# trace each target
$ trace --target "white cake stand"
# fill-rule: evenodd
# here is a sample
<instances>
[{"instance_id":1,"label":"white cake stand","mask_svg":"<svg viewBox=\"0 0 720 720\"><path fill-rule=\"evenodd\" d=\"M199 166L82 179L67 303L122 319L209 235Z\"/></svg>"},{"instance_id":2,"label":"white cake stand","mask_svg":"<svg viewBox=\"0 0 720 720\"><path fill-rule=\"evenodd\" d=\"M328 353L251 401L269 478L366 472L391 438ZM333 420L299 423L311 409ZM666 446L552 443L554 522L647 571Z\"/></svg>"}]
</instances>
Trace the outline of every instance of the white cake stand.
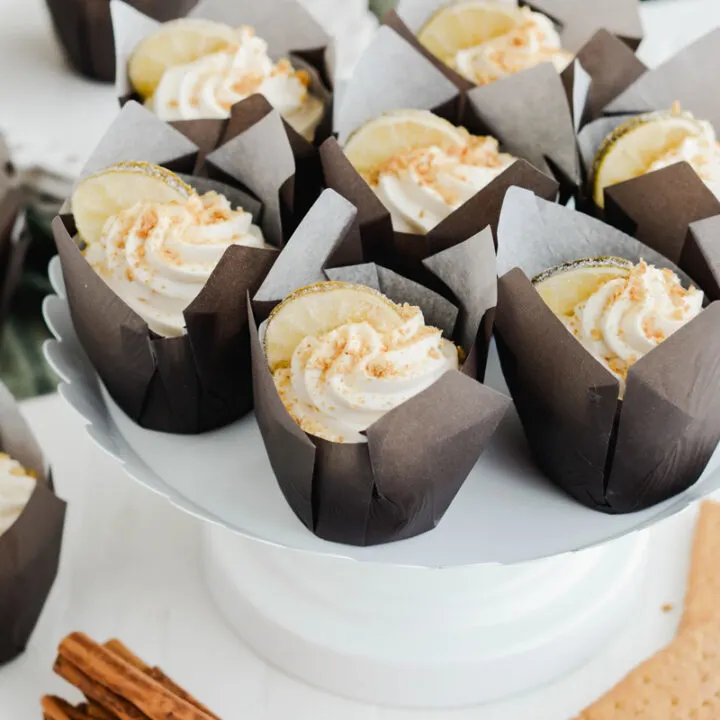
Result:
<instances>
[{"instance_id":1,"label":"white cake stand","mask_svg":"<svg viewBox=\"0 0 720 720\"><path fill-rule=\"evenodd\" d=\"M205 565L208 586L226 620L261 656L290 674L335 693L377 704L413 707L447 707L483 703L522 692L567 673L595 653L632 615L633 600L643 580L646 528L677 513L720 487L717 452L699 483L685 493L654 508L633 515L609 516L583 508L550 484L531 463L516 414L507 418L437 529L414 539L370 548L349 547L319 540L296 519L277 487L253 416L222 430L188 438L143 430L130 421L104 391L75 336L65 299L59 262L53 261L49 273L57 294L46 299L44 316L57 339L46 344L46 357L61 377L60 394L85 418L89 435L120 462L131 477L206 522ZM489 383L502 390L503 381L494 355L489 372Z\"/></svg>"},{"instance_id":2,"label":"white cake stand","mask_svg":"<svg viewBox=\"0 0 720 720\"><path fill-rule=\"evenodd\" d=\"M426 569L358 562L346 559L301 553L261 544L219 528L209 528L206 537L206 576L217 605L238 635L271 664L298 678L339 695L379 705L432 708L480 704L523 692L566 674L596 653L630 617L644 573L646 534L627 537L600 548L516 566L482 565L440 569Z\"/></svg>"}]
</instances>

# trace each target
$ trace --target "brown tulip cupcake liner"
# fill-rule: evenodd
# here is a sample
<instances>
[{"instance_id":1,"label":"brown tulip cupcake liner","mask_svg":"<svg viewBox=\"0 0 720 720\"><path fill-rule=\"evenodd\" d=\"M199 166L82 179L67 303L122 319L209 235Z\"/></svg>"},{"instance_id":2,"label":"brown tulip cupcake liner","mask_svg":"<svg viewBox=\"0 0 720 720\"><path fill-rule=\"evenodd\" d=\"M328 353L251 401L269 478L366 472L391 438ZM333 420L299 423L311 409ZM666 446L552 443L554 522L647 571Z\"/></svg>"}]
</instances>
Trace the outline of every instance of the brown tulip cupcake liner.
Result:
<instances>
[{"instance_id":1,"label":"brown tulip cupcake liner","mask_svg":"<svg viewBox=\"0 0 720 720\"><path fill-rule=\"evenodd\" d=\"M596 157L605 139L624 123L647 113L669 110L675 106L690 113L699 120L707 121L720 132L720 101L703 74L696 71L699 67L716 67L720 61L720 30L714 30L683 49L657 68L644 71L626 56L624 62L608 45L598 53L598 63L612 66L614 62L618 78L625 73L626 80L637 74L637 78L629 84L619 82L603 96L613 98L602 107L596 102L591 115L594 119L579 130L578 141L584 182L578 197L578 207L615 224L622 221L622 214L614 207L615 201L633 197L633 203L642 200L657 207L661 212L657 219L662 218L668 203L676 206L671 213L674 223L684 217L683 240L689 224L717 213L713 195L687 164L681 163L649 173L605 189L605 210L601 210L593 200L592 184ZM658 192L663 199L663 204L657 204ZM621 229L633 232L626 224ZM661 232L671 228L660 225Z\"/></svg>"},{"instance_id":2,"label":"brown tulip cupcake liner","mask_svg":"<svg viewBox=\"0 0 720 720\"><path fill-rule=\"evenodd\" d=\"M196 145L137 103L128 103L89 159L81 178L118 162L131 160L152 162L182 174L198 190L219 189L233 204L252 212L271 248L229 246L201 292L184 311L186 333L178 337L161 337L150 330L147 323L113 292L87 261L75 241L76 227L69 210L54 220L53 231L60 258L71 316L80 342L111 397L128 416L144 428L173 433L194 434L221 427L245 415L252 407L252 395L246 297L258 290L295 223L283 199L284 190L294 183L295 160L279 114L273 109L207 156L198 169ZM259 105L268 110L265 100L254 96L235 108L239 127L243 108L255 119Z\"/></svg>"},{"instance_id":3,"label":"brown tulip cupcake liner","mask_svg":"<svg viewBox=\"0 0 720 720\"><path fill-rule=\"evenodd\" d=\"M24 194L17 184L10 153L1 134L0 137L0 326L7 316L12 299L19 285L27 252L31 241L31 237L26 222Z\"/></svg>"},{"instance_id":4,"label":"brown tulip cupcake liner","mask_svg":"<svg viewBox=\"0 0 720 720\"><path fill-rule=\"evenodd\" d=\"M250 26L268 43L270 56L275 60L288 57L294 66L307 72L310 77L310 92L325 103L325 112L317 128L315 139L317 144L329 136L332 124L332 47L330 37L297 0L245 0L239 3L222 0L195 0L183 17L221 22L233 27ZM112 0L112 23L115 41L115 61L117 65L116 92L121 106L130 100L140 100L130 81L127 70L131 55L141 41L160 27L161 23L136 9L129 0ZM190 137L195 143L198 136L205 139L214 137L214 127L221 134L225 121L211 120L173 121L173 126ZM285 122L293 143L303 139Z\"/></svg>"},{"instance_id":5,"label":"brown tulip cupcake liner","mask_svg":"<svg viewBox=\"0 0 720 720\"><path fill-rule=\"evenodd\" d=\"M561 76L570 102L576 127L578 131L587 124L603 116L604 109L645 73L649 70L637 56L632 48L620 38L604 29L600 29L576 54L574 60L563 72Z\"/></svg>"},{"instance_id":6,"label":"brown tulip cupcake liner","mask_svg":"<svg viewBox=\"0 0 720 720\"><path fill-rule=\"evenodd\" d=\"M720 440L720 313L716 243L720 216L693 225L680 246L663 245L662 238L644 233L645 244L598 220L538 198L520 189L509 190L499 223L498 294L495 333L503 371L537 466L556 484L586 506L608 513L627 513L647 508L686 490L700 479ZM529 279L550 268L584 258L614 256L634 262L641 260L676 273L686 288L691 283L703 290L709 303L700 314L636 362L629 370L624 396L619 400L619 381L578 342L540 296ZM642 215L634 220L643 226L651 210L639 208ZM664 217L674 214L671 206Z\"/></svg>"},{"instance_id":7,"label":"brown tulip cupcake liner","mask_svg":"<svg viewBox=\"0 0 720 720\"><path fill-rule=\"evenodd\" d=\"M115 65L115 54L110 4L108 0L46 0L56 35L71 66L80 73L90 78L106 82L113 82L116 76ZM186 15L198 0L128 0L130 5L156 21L164 22Z\"/></svg>"},{"instance_id":8,"label":"brown tulip cupcake liner","mask_svg":"<svg viewBox=\"0 0 720 720\"><path fill-rule=\"evenodd\" d=\"M36 480L35 488L20 515L7 531L0 535L0 665L11 661L24 652L56 578L61 551L66 504L55 495L50 468L37 442L24 419L13 397L4 385L0 383L0 450L22 465Z\"/></svg>"},{"instance_id":9,"label":"brown tulip cupcake liner","mask_svg":"<svg viewBox=\"0 0 720 720\"><path fill-rule=\"evenodd\" d=\"M524 187L549 200L557 199L560 186L575 189L581 179L573 123L561 79L550 65L544 65L464 93L430 61L391 27L383 26L378 32L344 88L335 113L335 138L330 138L321 146L320 151L326 186L335 190L357 207L363 260L378 263L417 281L432 285L433 279L423 264L424 259L465 240L488 226L495 230L504 196L510 186ZM398 109L430 110L441 117L478 135L491 135L500 142L501 150L519 158L489 184L425 235L404 233L393 230L390 213L344 154L342 147L355 130L383 114Z\"/></svg>"},{"instance_id":10,"label":"brown tulip cupcake liner","mask_svg":"<svg viewBox=\"0 0 720 720\"><path fill-rule=\"evenodd\" d=\"M496 280L493 243L489 229L424 260L448 290L446 298L375 263L330 267L339 247L356 231L356 209L334 191L327 190L299 227L254 297L250 307L250 319L256 416L277 482L298 519L317 536L331 541L361 546L390 542L424 533L437 525L490 440L509 406L509 399L482 384L496 298ZM261 323L277 303L297 288L323 280L353 281L377 289L395 302L419 305L427 321L467 351L469 356L459 371L448 371L430 387L383 416L366 431L367 443L335 443L304 432L288 412L276 388L263 347Z\"/></svg>"}]
</instances>

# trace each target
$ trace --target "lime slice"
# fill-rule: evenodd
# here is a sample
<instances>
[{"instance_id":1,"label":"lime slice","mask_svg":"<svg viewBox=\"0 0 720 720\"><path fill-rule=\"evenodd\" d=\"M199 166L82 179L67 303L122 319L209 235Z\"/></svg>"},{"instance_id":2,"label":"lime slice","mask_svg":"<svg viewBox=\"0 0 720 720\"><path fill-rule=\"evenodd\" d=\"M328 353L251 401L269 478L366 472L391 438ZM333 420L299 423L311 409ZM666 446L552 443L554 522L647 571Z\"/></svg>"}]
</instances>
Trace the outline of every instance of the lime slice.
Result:
<instances>
[{"instance_id":1,"label":"lime slice","mask_svg":"<svg viewBox=\"0 0 720 720\"><path fill-rule=\"evenodd\" d=\"M289 366L294 351L303 339L310 336L317 337L347 323L368 321L378 332L388 332L401 326L405 321L401 307L377 291L362 285L344 282L320 282L297 290L287 297L273 310L268 319L264 340L265 352L271 371Z\"/></svg>"},{"instance_id":2,"label":"lime slice","mask_svg":"<svg viewBox=\"0 0 720 720\"><path fill-rule=\"evenodd\" d=\"M600 208L604 207L604 188L641 176L646 173L655 160L680 145L686 138L704 136L707 132L706 125L689 113L671 110L641 115L622 124L603 141L594 161L592 186L594 201Z\"/></svg>"},{"instance_id":3,"label":"lime slice","mask_svg":"<svg viewBox=\"0 0 720 720\"><path fill-rule=\"evenodd\" d=\"M222 23L207 20L183 18L162 24L155 32L147 36L138 44L130 58L128 68L129 77L134 88L144 99L149 98L155 91L164 73L168 68L192 62L203 56L217 52L238 43L239 37L235 29Z\"/></svg>"},{"instance_id":4,"label":"lime slice","mask_svg":"<svg viewBox=\"0 0 720 720\"><path fill-rule=\"evenodd\" d=\"M161 203L182 202L196 192L172 172L164 168L144 162L124 162L109 167L81 181L74 191L71 200L71 209L79 235L88 245L100 240L103 227L108 218L140 202L152 202Z\"/></svg>"},{"instance_id":5,"label":"lime slice","mask_svg":"<svg viewBox=\"0 0 720 720\"><path fill-rule=\"evenodd\" d=\"M408 109L391 111L365 124L352 134L345 145L344 152L352 164L361 174L370 172L394 156L410 152L416 149L437 146L444 149L467 146L467 132L449 122L426 110L413 110Z\"/></svg>"},{"instance_id":6,"label":"lime slice","mask_svg":"<svg viewBox=\"0 0 720 720\"><path fill-rule=\"evenodd\" d=\"M634 265L629 260L613 257L600 257L580 260L563 264L545 271L533 279L534 287L556 316L571 315L578 304L588 298L607 282L622 277L628 277Z\"/></svg>"},{"instance_id":7,"label":"lime slice","mask_svg":"<svg viewBox=\"0 0 720 720\"><path fill-rule=\"evenodd\" d=\"M452 4L437 11L421 29L418 35L419 42L440 59L451 65L458 51L473 48L491 39L509 33L522 22L522 17L517 8L507 3L477 0Z\"/></svg>"}]
</instances>

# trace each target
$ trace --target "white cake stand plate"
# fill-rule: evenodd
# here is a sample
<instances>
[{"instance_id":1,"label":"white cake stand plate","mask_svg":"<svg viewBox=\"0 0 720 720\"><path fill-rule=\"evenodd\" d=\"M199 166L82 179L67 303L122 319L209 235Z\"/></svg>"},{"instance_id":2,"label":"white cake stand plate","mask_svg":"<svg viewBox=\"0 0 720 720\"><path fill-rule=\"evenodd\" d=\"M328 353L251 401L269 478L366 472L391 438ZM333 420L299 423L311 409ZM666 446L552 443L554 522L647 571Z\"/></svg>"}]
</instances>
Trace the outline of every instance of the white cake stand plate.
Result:
<instances>
[{"instance_id":1,"label":"white cake stand plate","mask_svg":"<svg viewBox=\"0 0 720 720\"><path fill-rule=\"evenodd\" d=\"M361 701L388 706L435 708L480 704L521 693L562 676L595 654L629 616L643 580L648 532L633 534L604 546L521 565L485 565L439 569L391 566L299 552L267 545L210 525L206 526L205 565L209 588L221 611L242 639L271 664L299 679L333 693Z\"/></svg>"}]
</instances>

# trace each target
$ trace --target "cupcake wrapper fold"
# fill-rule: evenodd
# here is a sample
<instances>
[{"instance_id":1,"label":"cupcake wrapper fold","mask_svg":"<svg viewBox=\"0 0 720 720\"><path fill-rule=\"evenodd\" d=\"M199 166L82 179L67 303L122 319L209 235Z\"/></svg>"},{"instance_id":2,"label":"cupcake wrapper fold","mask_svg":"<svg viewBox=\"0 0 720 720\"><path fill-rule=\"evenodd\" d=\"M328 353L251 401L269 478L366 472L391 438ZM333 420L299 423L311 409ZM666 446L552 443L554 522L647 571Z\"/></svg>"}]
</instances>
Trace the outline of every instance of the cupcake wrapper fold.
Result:
<instances>
[{"instance_id":1,"label":"cupcake wrapper fold","mask_svg":"<svg viewBox=\"0 0 720 720\"><path fill-rule=\"evenodd\" d=\"M606 30L601 28L578 52L575 59L561 75L571 104L577 130L602 116L604 108L646 72L647 68L626 43Z\"/></svg>"},{"instance_id":2,"label":"cupcake wrapper fold","mask_svg":"<svg viewBox=\"0 0 720 720\"><path fill-rule=\"evenodd\" d=\"M0 538L0 665L12 661L24 651L41 613L57 574L62 542L66 504L55 495L50 471L37 443L21 414L13 397L4 385L0 384L0 451L7 453L36 475L38 481L35 489L19 518Z\"/></svg>"},{"instance_id":3,"label":"cupcake wrapper fold","mask_svg":"<svg viewBox=\"0 0 720 720\"><path fill-rule=\"evenodd\" d=\"M115 55L111 15L109 2L93 0L46 0L48 5L56 34L71 65L79 72L88 77L106 82L113 82L115 78ZM198 0L129 0L130 4L149 17L162 22L186 15Z\"/></svg>"},{"instance_id":4,"label":"cupcake wrapper fold","mask_svg":"<svg viewBox=\"0 0 720 720\"><path fill-rule=\"evenodd\" d=\"M522 190L513 188L508 194L499 224L498 270L500 275L495 329L502 368L536 462L550 479L586 506L609 513L627 513L647 508L682 492L699 480L720 440L720 365L716 362L720 348L720 306L717 291L718 263L709 250L713 236L690 234L675 259L664 255L667 247L647 246L600 221L539 199ZM636 262L641 259L676 272L686 286L691 282L684 259L694 259L695 280L712 303L696 318L641 359L630 369L623 401L618 400L618 381L579 344L541 299L528 278L563 262L605 255L621 256ZM714 288L701 282L702 276L716 278Z\"/></svg>"},{"instance_id":5,"label":"cupcake wrapper fold","mask_svg":"<svg viewBox=\"0 0 720 720\"><path fill-rule=\"evenodd\" d=\"M655 247L666 257L687 271L712 298L720 297L720 293L711 291L713 287L717 288L715 278L706 271L714 266L714 262L702 261L695 255L696 244L688 241L688 232L693 223L720 215L720 202L688 163L683 162L662 169L633 180L607 188L605 195L606 203L604 214L606 221L647 245Z\"/></svg>"},{"instance_id":6,"label":"cupcake wrapper fold","mask_svg":"<svg viewBox=\"0 0 720 720\"><path fill-rule=\"evenodd\" d=\"M484 326L496 303L492 239L489 230L469 240L467 247L458 246L432 258L434 270L460 299L457 306L430 290L373 263L335 268L326 265L346 233L353 233L355 209L333 191L326 191L296 233L250 305L250 319L256 415L275 476L290 506L307 528L323 539L354 545L372 545L411 537L435 528L489 441L509 406L509 399L473 379L480 368L464 363L463 372L449 371L430 388L388 413L366 431L367 444L336 444L304 433L289 415L278 395L256 327L276 303L296 288L315 281L334 279L362 282L384 292L394 301L418 303L429 321L437 324L452 338L472 344L471 357L484 357L489 339ZM466 258L480 254L484 262L468 264Z\"/></svg>"},{"instance_id":7,"label":"cupcake wrapper fold","mask_svg":"<svg viewBox=\"0 0 720 720\"><path fill-rule=\"evenodd\" d=\"M315 136L319 142L327 137L331 128L332 106L332 74L328 61L329 37L306 10L295 0L244 0L240 4L222 0L201 0L186 16L222 22L234 27L248 25L254 28L259 36L268 42L270 56L274 59L289 57L296 66L309 72L311 79L310 91L324 101L326 110ZM138 99L130 82L127 71L129 59L140 41L159 27L161 23L141 12L124 0L111 0L112 26L115 40L116 70L115 82L117 96L121 105L132 99ZM196 121L172 123L178 130L193 132Z\"/></svg>"},{"instance_id":8,"label":"cupcake wrapper fold","mask_svg":"<svg viewBox=\"0 0 720 720\"><path fill-rule=\"evenodd\" d=\"M201 293L184 312L188 333L178 338L162 338L149 331L146 323L115 294L85 260L74 241L75 226L69 213L55 219L53 231L60 256L72 319L80 341L111 396L132 419L144 427L160 431L190 434L202 432L230 423L252 409L252 395L246 297L258 289L278 255L284 239L282 188L293 182L293 156L280 117L274 109L209 155L200 169L218 177L191 179L201 192L211 185L252 211L259 208L258 202L242 193L252 189L262 202L260 221L268 242L276 244L278 249L233 246L227 250ZM146 160L191 173L196 166L196 149L188 139L133 102L126 106L90 159L82 177L120 160ZM269 109L262 98L251 98L236 108L236 113L244 107L256 118L259 103ZM245 127L237 115L235 129ZM214 185L221 180L236 186Z\"/></svg>"},{"instance_id":9,"label":"cupcake wrapper fold","mask_svg":"<svg viewBox=\"0 0 720 720\"><path fill-rule=\"evenodd\" d=\"M574 186L580 179L574 130L565 94L559 76L548 66L542 66L470 92L466 98L460 95L457 87L430 62L390 27L381 27L345 89L337 109L335 130L339 140L329 139L319 149L326 184L358 207L357 221L361 240L354 263L362 259L380 264L436 289L438 285L422 262L427 257L464 241L490 225L494 230L505 193L513 184L525 187L550 200L557 197L559 185L550 173L555 170ZM359 127L387 111L404 108L428 109L458 125L465 125L471 132L495 135L505 150L518 154L518 161L425 236L393 231L390 214L345 156L340 145Z\"/></svg>"},{"instance_id":10,"label":"cupcake wrapper fold","mask_svg":"<svg viewBox=\"0 0 720 720\"><path fill-rule=\"evenodd\" d=\"M548 16L559 26L562 47L572 52L578 52L598 30L603 28L619 38L633 49L638 47L643 38L643 28L639 11L640 6L638 0L604 0L600 2L593 0L531 0L526 3L532 9Z\"/></svg>"},{"instance_id":11,"label":"cupcake wrapper fold","mask_svg":"<svg viewBox=\"0 0 720 720\"><path fill-rule=\"evenodd\" d=\"M669 109L674 102L679 102L683 110L691 111L698 119L708 120L720 133L720 100L712 82L708 82L709 77L705 69L718 67L720 63L720 29L715 29L680 51L666 62L642 75L604 109L606 114L636 114L651 111Z\"/></svg>"}]
</instances>

